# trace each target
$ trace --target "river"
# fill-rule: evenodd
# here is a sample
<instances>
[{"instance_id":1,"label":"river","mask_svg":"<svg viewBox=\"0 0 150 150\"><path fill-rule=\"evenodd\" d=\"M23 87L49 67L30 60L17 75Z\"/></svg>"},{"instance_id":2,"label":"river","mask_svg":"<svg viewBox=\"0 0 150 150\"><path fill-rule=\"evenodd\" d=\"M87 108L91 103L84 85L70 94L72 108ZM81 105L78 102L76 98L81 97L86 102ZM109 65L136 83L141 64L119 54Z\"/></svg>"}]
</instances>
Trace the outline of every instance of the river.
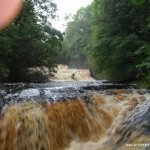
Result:
<instances>
[{"instance_id":1,"label":"river","mask_svg":"<svg viewBox=\"0 0 150 150\"><path fill-rule=\"evenodd\" d=\"M87 76L87 80L71 80L61 81L63 80L52 81L48 83L40 84L36 84L32 83L28 84L23 83L7 84L1 84L0 91L0 150L146 150L150 149L149 144L150 140L150 90L146 89L135 89L133 85L112 84L104 80L97 81L91 78L89 81Z\"/></svg>"}]
</instances>

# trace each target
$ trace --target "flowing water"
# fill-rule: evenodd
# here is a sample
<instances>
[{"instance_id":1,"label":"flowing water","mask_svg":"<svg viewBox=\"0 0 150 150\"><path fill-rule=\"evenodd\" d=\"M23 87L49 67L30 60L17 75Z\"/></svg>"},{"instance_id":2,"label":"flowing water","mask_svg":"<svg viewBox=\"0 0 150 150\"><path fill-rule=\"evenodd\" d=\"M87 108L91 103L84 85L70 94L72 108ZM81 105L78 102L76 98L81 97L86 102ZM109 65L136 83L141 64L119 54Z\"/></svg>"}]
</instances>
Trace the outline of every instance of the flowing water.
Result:
<instances>
[{"instance_id":1,"label":"flowing water","mask_svg":"<svg viewBox=\"0 0 150 150\"><path fill-rule=\"evenodd\" d=\"M105 81L96 81L60 81L43 84L25 84L21 83L11 84L2 84L0 88L0 150L127 150L150 149L150 147L146 145L139 145L142 144L148 144L150 141L150 97L149 90L141 89L135 89L129 85L112 84Z\"/></svg>"}]
</instances>

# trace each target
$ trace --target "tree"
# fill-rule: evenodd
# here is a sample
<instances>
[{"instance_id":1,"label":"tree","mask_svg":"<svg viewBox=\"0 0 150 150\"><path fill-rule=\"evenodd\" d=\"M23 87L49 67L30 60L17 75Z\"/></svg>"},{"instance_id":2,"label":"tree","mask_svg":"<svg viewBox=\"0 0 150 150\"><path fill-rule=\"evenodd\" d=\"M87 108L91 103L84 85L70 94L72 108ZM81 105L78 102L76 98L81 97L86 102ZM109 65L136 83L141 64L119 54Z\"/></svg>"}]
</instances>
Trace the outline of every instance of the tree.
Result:
<instances>
[{"instance_id":1,"label":"tree","mask_svg":"<svg viewBox=\"0 0 150 150\"><path fill-rule=\"evenodd\" d=\"M55 16L56 6L53 2L46 0L25 0L23 8L21 13L11 25L0 34L0 58L1 60L9 71L5 71L8 73L6 77L8 81L14 82L23 81L29 81L30 77L28 70L28 68L33 67L39 67L42 69L43 66L48 67L51 75L52 75L55 70L54 68L56 65L56 59L58 54L58 50L61 48L62 34L52 27L48 20L48 15L52 20Z\"/></svg>"},{"instance_id":2,"label":"tree","mask_svg":"<svg viewBox=\"0 0 150 150\"><path fill-rule=\"evenodd\" d=\"M88 66L87 54L86 52L90 45L88 44L89 42L89 34L91 31L91 24L92 20L89 19L92 19L91 15L91 6L86 7L88 8L81 8L73 18L72 21L68 22L67 27L64 38L63 47L62 53L60 54L62 59L62 63L67 63L70 65L68 66L79 68L87 68ZM64 59L65 57L65 62L63 61Z\"/></svg>"},{"instance_id":3,"label":"tree","mask_svg":"<svg viewBox=\"0 0 150 150\"><path fill-rule=\"evenodd\" d=\"M96 67L97 72L102 73L109 79L116 81L134 81L143 78L149 74L150 52L150 42L149 44L150 32L149 22L150 16L150 0L143 0L139 1L135 0L95 0L93 6L94 4L94 11L96 23L95 33L94 35L95 40L93 44L93 49L91 53L95 61Z\"/></svg>"},{"instance_id":4,"label":"tree","mask_svg":"<svg viewBox=\"0 0 150 150\"><path fill-rule=\"evenodd\" d=\"M150 1L148 0L95 0L92 4L86 8L81 8L74 17L73 21L69 22L67 27L66 32L64 43L64 54L69 61L74 59L74 62L79 62L79 60L83 60L82 64L87 61L93 75L98 78L103 78L118 82L129 82L136 81L148 84L149 87L150 85L150 46Z\"/></svg>"}]
</instances>

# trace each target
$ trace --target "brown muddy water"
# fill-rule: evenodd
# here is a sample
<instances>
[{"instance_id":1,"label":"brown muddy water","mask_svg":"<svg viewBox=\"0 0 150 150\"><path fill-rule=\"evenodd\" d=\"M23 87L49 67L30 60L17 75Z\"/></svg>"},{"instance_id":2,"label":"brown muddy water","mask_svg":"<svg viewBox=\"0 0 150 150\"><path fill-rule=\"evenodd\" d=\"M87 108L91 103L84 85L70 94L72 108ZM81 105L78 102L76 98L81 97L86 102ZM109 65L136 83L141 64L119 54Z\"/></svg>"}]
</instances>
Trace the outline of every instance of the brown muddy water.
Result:
<instances>
[{"instance_id":1,"label":"brown muddy water","mask_svg":"<svg viewBox=\"0 0 150 150\"><path fill-rule=\"evenodd\" d=\"M57 70L57 71L53 79L53 80L57 81L55 80L66 80L64 81L68 80L71 81L69 80L73 80L72 75L74 75L74 79L78 81L91 81L95 80L91 77L90 72L88 69L82 69L70 68L66 65L62 64L59 64L56 70Z\"/></svg>"},{"instance_id":2,"label":"brown muddy water","mask_svg":"<svg viewBox=\"0 0 150 150\"><path fill-rule=\"evenodd\" d=\"M150 136L150 91L145 89L135 89L131 86L127 85L120 85L108 83L104 81L59 81L43 84L25 84L21 83L17 84L5 84L1 85L0 96L0 150L149 150Z\"/></svg>"}]
</instances>

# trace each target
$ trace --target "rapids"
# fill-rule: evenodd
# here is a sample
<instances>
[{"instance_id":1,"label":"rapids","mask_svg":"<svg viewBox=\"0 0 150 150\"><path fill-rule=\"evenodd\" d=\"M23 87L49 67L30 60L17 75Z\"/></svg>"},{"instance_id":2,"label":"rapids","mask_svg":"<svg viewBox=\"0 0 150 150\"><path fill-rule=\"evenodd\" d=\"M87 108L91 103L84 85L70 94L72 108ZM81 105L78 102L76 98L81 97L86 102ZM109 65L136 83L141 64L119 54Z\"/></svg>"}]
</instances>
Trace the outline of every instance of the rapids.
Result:
<instances>
[{"instance_id":1,"label":"rapids","mask_svg":"<svg viewBox=\"0 0 150 150\"><path fill-rule=\"evenodd\" d=\"M145 89L135 89L130 85L113 84L105 81L96 81L55 81L43 84L26 84L22 83L10 84L2 84L0 88L0 150L127 150L150 149L149 145L144 145L150 143L150 91Z\"/></svg>"}]
</instances>

